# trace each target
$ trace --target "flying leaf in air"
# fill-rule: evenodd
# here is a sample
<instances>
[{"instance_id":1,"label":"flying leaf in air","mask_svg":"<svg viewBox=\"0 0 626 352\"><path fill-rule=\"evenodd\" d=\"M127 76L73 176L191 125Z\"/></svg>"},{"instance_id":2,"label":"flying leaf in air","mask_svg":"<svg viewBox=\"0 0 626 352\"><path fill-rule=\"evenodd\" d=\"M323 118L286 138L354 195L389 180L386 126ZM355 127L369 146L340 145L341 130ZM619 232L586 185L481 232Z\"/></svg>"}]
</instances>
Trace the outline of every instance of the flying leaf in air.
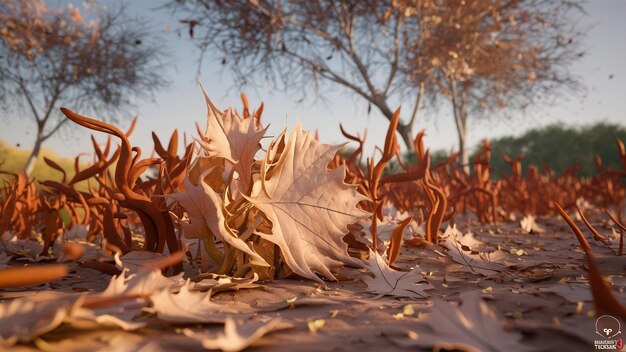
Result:
<instances>
[{"instance_id":1,"label":"flying leaf in air","mask_svg":"<svg viewBox=\"0 0 626 352\"><path fill-rule=\"evenodd\" d=\"M521 343L523 335L519 332L510 331L506 330L506 321L500 319L480 297L480 291L473 291L460 294L461 307L438 299L433 300L433 305L427 318L419 324L427 324L427 329L422 328L416 331L407 331L407 337L401 338L392 338L393 342L403 347L424 347L439 351L444 350L481 351L486 352L509 351L529 351L535 348Z\"/></svg>"},{"instance_id":2,"label":"flying leaf in air","mask_svg":"<svg viewBox=\"0 0 626 352\"><path fill-rule=\"evenodd\" d=\"M368 285L368 291L378 294L381 297L386 295L390 296L414 298L427 298L428 294L423 291L433 288L432 285L425 283L417 283L424 280L420 272L420 268L417 267L410 271L404 272L395 270L389 267L383 257L374 251L370 250L369 260L363 261L361 265L369 271L374 277L365 276L361 279Z\"/></svg>"},{"instance_id":3,"label":"flying leaf in air","mask_svg":"<svg viewBox=\"0 0 626 352\"><path fill-rule=\"evenodd\" d=\"M293 327L292 325L283 323L279 318L271 320L266 323L250 323L243 325L237 325L233 319L229 317L225 322L224 332L216 335L208 333L198 333L188 329L184 329L183 332L186 336L201 342L204 348L211 350L234 351L242 351L257 341L270 332L278 330L288 329Z\"/></svg>"},{"instance_id":4,"label":"flying leaf in air","mask_svg":"<svg viewBox=\"0 0 626 352\"><path fill-rule=\"evenodd\" d=\"M303 132L299 123L288 139L276 163L265 160L261 166L261 178L254 185L250 202L265 214L272 224L272 234L259 233L263 238L278 245L287 264L296 274L322 283L315 271L330 279L335 279L330 270L331 266L355 262L348 256L347 245L341 240L348 231L347 226L369 215L356 207L358 202L368 199L356 192L356 187L344 183L344 166L329 171L327 166L341 146L333 146L321 144L314 139L309 132ZM277 155L272 146L267 155ZM282 148L281 142L273 145ZM271 174L265 171L272 167Z\"/></svg>"}]
</instances>

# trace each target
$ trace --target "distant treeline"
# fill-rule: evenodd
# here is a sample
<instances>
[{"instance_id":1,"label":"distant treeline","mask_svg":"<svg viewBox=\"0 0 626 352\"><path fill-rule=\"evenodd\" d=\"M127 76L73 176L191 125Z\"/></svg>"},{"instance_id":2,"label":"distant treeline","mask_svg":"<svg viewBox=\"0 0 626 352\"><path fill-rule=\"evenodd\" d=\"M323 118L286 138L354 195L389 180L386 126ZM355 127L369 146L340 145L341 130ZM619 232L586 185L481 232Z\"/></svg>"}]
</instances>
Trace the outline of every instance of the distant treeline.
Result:
<instances>
[{"instance_id":1,"label":"distant treeline","mask_svg":"<svg viewBox=\"0 0 626 352\"><path fill-rule=\"evenodd\" d=\"M600 155L604 168L622 168L615 141L619 136L626 144L626 127L615 124L602 122L580 127L567 126L559 123L552 124L539 129L533 129L518 137L503 137L490 140L492 153L491 164L494 177L510 173L510 168L503 158L503 154L508 154L512 159L525 152L522 164L524 173L526 173L529 165L536 165L541 168L543 164L547 165L559 174L577 162L580 167L578 175L585 177L597 174L597 170L594 158L595 154ZM445 159L447 153L436 150L433 154L433 164ZM472 153L471 161L481 147L479 144Z\"/></svg>"}]
</instances>

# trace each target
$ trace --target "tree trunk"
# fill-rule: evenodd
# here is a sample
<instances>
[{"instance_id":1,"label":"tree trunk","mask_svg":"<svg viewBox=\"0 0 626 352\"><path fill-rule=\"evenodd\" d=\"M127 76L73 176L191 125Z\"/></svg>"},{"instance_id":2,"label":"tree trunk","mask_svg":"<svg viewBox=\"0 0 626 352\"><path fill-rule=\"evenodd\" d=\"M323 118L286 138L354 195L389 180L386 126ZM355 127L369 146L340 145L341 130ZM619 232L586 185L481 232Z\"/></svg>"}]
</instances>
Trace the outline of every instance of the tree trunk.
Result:
<instances>
[{"instance_id":1,"label":"tree trunk","mask_svg":"<svg viewBox=\"0 0 626 352\"><path fill-rule=\"evenodd\" d=\"M461 91L461 97L458 96L458 89L456 80L450 79L449 81L451 93L451 100L458 138L459 144L459 161L465 173L469 175L470 171L469 158L465 145L467 126L467 91Z\"/></svg>"},{"instance_id":2,"label":"tree trunk","mask_svg":"<svg viewBox=\"0 0 626 352\"><path fill-rule=\"evenodd\" d=\"M470 173L469 156L466 150L465 142L466 140L466 132L465 127L461 128L457 127L457 131L459 148L459 160L464 171L468 174Z\"/></svg>"},{"instance_id":3,"label":"tree trunk","mask_svg":"<svg viewBox=\"0 0 626 352\"><path fill-rule=\"evenodd\" d=\"M27 160L23 169L24 173L29 177L32 173L39 156L44 139L42 133L38 133L36 139L35 143L31 152Z\"/></svg>"}]
</instances>

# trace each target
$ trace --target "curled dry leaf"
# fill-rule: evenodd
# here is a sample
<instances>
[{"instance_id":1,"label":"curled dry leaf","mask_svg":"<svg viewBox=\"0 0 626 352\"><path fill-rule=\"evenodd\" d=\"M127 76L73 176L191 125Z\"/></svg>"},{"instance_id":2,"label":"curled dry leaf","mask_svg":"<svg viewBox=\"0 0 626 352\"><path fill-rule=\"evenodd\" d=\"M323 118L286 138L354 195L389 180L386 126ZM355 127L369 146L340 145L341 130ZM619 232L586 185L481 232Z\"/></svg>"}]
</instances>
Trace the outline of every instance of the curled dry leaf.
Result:
<instances>
[{"instance_id":1,"label":"curled dry leaf","mask_svg":"<svg viewBox=\"0 0 626 352\"><path fill-rule=\"evenodd\" d=\"M420 268L417 267L410 271L405 272L393 270L379 254L370 250L369 260L361 262L362 267L366 268L374 277L365 276L361 279L368 285L368 291L377 294L381 297L386 295L390 296L414 298L427 298L428 294L423 291L434 288L429 283L417 283L424 280L420 272Z\"/></svg>"},{"instance_id":2,"label":"curled dry leaf","mask_svg":"<svg viewBox=\"0 0 626 352\"><path fill-rule=\"evenodd\" d=\"M237 181L240 191L246 194L249 190L253 163L255 155L260 148L260 142L265 133L266 129L258 126L254 118L241 118L233 109L227 109L224 113L215 107L202 89L208 109L207 123L205 133L201 138L200 144L209 157L218 157L223 158L232 163L235 171L241 176Z\"/></svg>"},{"instance_id":3,"label":"curled dry leaf","mask_svg":"<svg viewBox=\"0 0 626 352\"><path fill-rule=\"evenodd\" d=\"M52 281L59 280L68 274L68 267L63 264L52 264L50 265L38 265L0 269L0 288L17 287L45 283Z\"/></svg>"},{"instance_id":4,"label":"curled dry leaf","mask_svg":"<svg viewBox=\"0 0 626 352\"><path fill-rule=\"evenodd\" d=\"M81 305L84 299L84 295L42 295L39 297L28 297L15 299L11 301L0 304L0 346L7 347L14 345L19 341L24 342L30 341L38 336L53 330L56 328Z\"/></svg>"},{"instance_id":5,"label":"curled dry leaf","mask_svg":"<svg viewBox=\"0 0 626 352\"><path fill-rule=\"evenodd\" d=\"M82 245L74 242L66 242L62 247L62 252L65 258L75 261L79 260L84 254L85 250Z\"/></svg>"},{"instance_id":6,"label":"curled dry leaf","mask_svg":"<svg viewBox=\"0 0 626 352\"><path fill-rule=\"evenodd\" d=\"M323 283L315 273L319 273L329 279L335 279L329 267L353 262L342 239L348 231L347 226L369 215L356 207L357 203L368 199L356 191L356 187L343 183L345 172L343 165L329 172L327 166L341 146L333 146L321 144L311 137L311 133L303 132L299 123L288 139L278 161L274 163L265 159L261 166L261 178L254 185L250 202L265 214L272 224L272 234L258 233L265 239L278 245L288 266L298 275ZM267 154L274 155L278 152L271 148ZM271 173L266 172L272 167Z\"/></svg>"},{"instance_id":7,"label":"curled dry leaf","mask_svg":"<svg viewBox=\"0 0 626 352\"><path fill-rule=\"evenodd\" d=\"M203 180L203 175L198 179L198 186L193 185L187 177L184 181L185 191L180 193L171 194L167 196L178 201L181 206L186 210L189 216L189 223L182 223L183 230L186 234L190 234L195 238L202 238L205 226L209 229L212 234L219 237L224 241L233 247L249 255L253 264L263 266L269 266L265 260L260 256L245 242L234 235L233 231L229 229L226 220L223 209L223 202L219 195Z\"/></svg>"},{"instance_id":8,"label":"curled dry leaf","mask_svg":"<svg viewBox=\"0 0 626 352\"><path fill-rule=\"evenodd\" d=\"M500 319L480 297L480 291L472 291L461 294L461 307L438 299L433 299L433 305L427 317L419 323L425 324L428 328L407 332L406 338L392 338L393 342L400 346L413 348L418 347L433 348L433 350L457 350L477 352L522 351L529 351L534 348L520 343L523 336L520 332L506 331L506 322Z\"/></svg>"},{"instance_id":9,"label":"curled dry leaf","mask_svg":"<svg viewBox=\"0 0 626 352\"><path fill-rule=\"evenodd\" d=\"M535 217L531 215L527 215L520 221L520 225L523 231L528 234L537 234L545 232L545 230L535 222L536 218Z\"/></svg>"},{"instance_id":10,"label":"curled dry leaf","mask_svg":"<svg viewBox=\"0 0 626 352\"><path fill-rule=\"evenodd\" d=\"M194 281L193 290L198 291L206 291L211 290L212 295L219 292L230 290L249 289L263 287L257 284L253 284L260 278L255 272L253 278L237 278L210 273L211 274L204 274L193 280Z\"/></svg>"},{"instance_id":11,"label":"curled dry leaf","mask_svg":"<svg viewBox=\"0 0 626 352\"><path fill-rule=\"evenodd\" d=\"M186 336L201 342L204 348L211 350L234 351L242 351L260 339L265 335L273 331L292 328L293 325L284 323L279 319L273 319L266 323L248 323L244 325L237 325L233 319L229 317L225 320L224 333L216 336L209 333L198 333L188 329L184 329L183 332Z\"/></svg>"},{"instance_id":12,"label":"curled dry leaf","mask_svg":"<svg viewBox=\"0 0 626 352\"><path fill-rule=\"evenodd\" d=\"M83 262L92 261L107 260L112 257L100 246L92 243L79 240L63 241L61 235L53 247L53 252L57 259L56 261L60 263L68 261L78 261Z\"/></svg>"}]
</instances>

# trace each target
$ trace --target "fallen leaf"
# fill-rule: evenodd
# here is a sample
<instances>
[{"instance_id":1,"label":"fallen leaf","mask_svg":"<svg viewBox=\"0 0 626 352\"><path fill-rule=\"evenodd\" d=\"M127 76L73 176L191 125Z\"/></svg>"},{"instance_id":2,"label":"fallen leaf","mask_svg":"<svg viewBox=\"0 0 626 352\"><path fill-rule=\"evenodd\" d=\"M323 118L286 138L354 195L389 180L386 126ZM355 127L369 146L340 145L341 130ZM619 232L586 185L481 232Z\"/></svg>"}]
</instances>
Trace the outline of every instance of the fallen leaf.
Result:
<instances>
[{"instance_id":1,"label":"fallen leaf","mask_svg":"<svg viewBox=\"0 0 626 352\"><path fill-rule=\"evenodd\" d=\"M361 279L368 285L368 291L380 295L377 297L388 296L404 297L413 298L426 298L429 296L423 291L433 288L432 285L425 283L417 283L424 280L421 274L421 269L417 267L410 271L403 272L394 270L387 265L385 260L377 253L370 250L370 255L367 261L363 261L361 265L369 271L374 277L365 276Z\"/></svg>"},{"instance_id":2,"label":"fallen leaf","mask_svg":"<svg viewBox=\"0 0 626 352\"><path fill-rule=\"evenodd\" d=\"M495 261L504 261L506 256L500 249L492 252L483 252L473 253L469 247L463 248L463 234L457 228L448 226L443 236L443 246L448 250L447 254L456 262L464 265L464 270L488 276L505 270L506 266Z\"/></svg>"},{"instance_id":3,"label":"fallen leaf","mask_svg":"<svg viewBox=\"0 0 626 352\"><path fill-rule=\"evenodd\" d=\"M56 328L81 305L84 299L84 295L72 295L44 294L42 295L15 299L4 303L0 304L0 346L7 347L14 345L19 341L24 342L30 341L36 337L53 330Z\"/></svg>"},{"instance_id":4,"label":"fallen leaf","mask_svg":"<svg viewBox=\"0 0 626 352\"><path fill-rule=\"evenodd\" d=\"M130 273L137 272L147 267L151 267L153 263L159 262L161 260L166 257L162 254L148 251L133 251L121 256L117 252L114 256L117 268L121 270L128 269Z\"/></svg>"},{"instance_id":5,"label":"fallen leaf","mask_svg":"<svg viewBox=\"0 0 626 352\"><path fill-rule=\"evenodd\" d=\"M168 289L174 287L178 281L178 277L166 278L168 277L163 276L160 270L141 271L137 273L130 273L126 268L121 275L112 277L106 289L99 296L103 297L126 296L135 295L146 296L164 289Z\"/></svg>"},{"instance_id":6,"label":"fallen leaf","mask_svg":"<svg viewBox=\"0 0 626 352\"><path fill-rule=\"evenodd\" d=\"M236 314L251 314L253 311L250 306L242 302L238 302L231 304L219 304L210 300L210 293L193 292L189 290L189 285L183 285L178 293L173 293L168 290L162 290L152 295L150 299L153 305L148 311L155 313L160 320L176 323L224 323L228 316Z\"/></svg>"},{"instance_id":7,"label":"fallen leaf","mask_svg":"<svg viewBox=\"0 0 626 352\"><path fill-rule=\"evenodd\" d=\"M288 266L298 275L323 283L315 271L329 279L336 280L329 267L354 262L348 254L347 245L341 240L348 231L348 226L369 214L355 207L358 203L368 199L356 191L356 187L344 183L345 170L343 165L329 172L327 166L341 146L333 146L321 144L311 137L310 132L303 132L299 123L288 140L277 162L273 164L272 174L267 179L268 159L264 160L261 166L261 179L254 184L250 202L265 214L272 223L272 234L257 233L263 238L278 245ZM268 155L277 154L270 149Z\"/></svg>"},{"instance_id":8,"label":"fallen leaf","mask_svg":"<svg viewBox=\"0 0 626 352\"><path fill-rule=\"evenodd\" d=\"M212 295L213 294L224 291L233 290L258 288L263 286L253 283L260 279L255 272L253 278L237 278L210 273L208 274L204 274L194 279L193 290L196 291L206 291L211 290Z\"/></svg>"},{"instance_id":9,"label":"fallen leaf","mask_svg":"<svg viewBox=\"0 0 626 352\"><path fill-rule=\"evenodd\" d=\"M520 225L523 231L528 234L538 234L543 233L546 231L545 230L535 222L536 218L535 217L531 215L527 215L520 221Z\"/></svg>"},{"instance_id":10,"label":"fallen leaf","mask_svg":"<svg viewBox=\"0 0 626 352\"><path fill-rule=\"evenodd\" d=\"M438 299L433 299L433 305L427 317L418 323L426 325L428 329L407 332L407 337L401 338L392 338L393 342L400 346L413 348L417 347L432 348L437 351L444 350L453 350L493 352L506 351L529 351L534 349L520 342L523 336L520 332L512 332L505 329L506 322L498 318L494 312L480 297L480 291L473 291L460 294L461 307Z\"/></svg>"},{"instance_id":11,"label":"fallen leaf","mask_svg":"<svg viewBox=\"0 0 626 352\"><path fill-rule=\"evenodd\" d=\"M71 322L79 325L85 321L93 322L99 325L119 327L127 331L132 331L146 326L148 322L142 321L136 321L134 320L142 314L142 308L146 305L136 300L118 302L117 304L105 307L92 309L82 308L78 309L71 317Z\"/></svg>"},{"instance_id":12,"label":"fallen leaf","mask_svg":"<svg viewBox=\"0 0 626 352\"><path fill-rule=\"evenodd\" d=\"M310 332L315 334L316 332L325 326L325 320L323 319L318 319L310 321L307 322L307 326Z\"/></svg>"},{"instance_id":13,"label":"fallen leaf","mask_svg":"<svg viewBox=\"0 0 626 352\"><path fill-rule=\"evenodd\" d=\"M198 333L188 329L184 329L183 332L186 336L201 342L203 347L210 350L235 351L240 351L245 349L250 346L255 342L259 340L265 335L273 331L292 328L292 325L283 323L280 319L274 319L266 323L250 323L243 325L237 325L233 319L229 317L225 321L224 332L216 336L209 333Z\"/></svg>"},{"instance_id":14,"label":"fallen leaf","mask_svg":"<svg viewBox=\"0 0 626 352\"><path fill-rule=\"evenodd\" d=\"M341 303L333 300L322 298L300 297L294 297L290 299L272 303L265 303L254 307L257 312L269 312L298 307L303 306L333 305L339 304Z\"/></svg>"},{"instance_id":15,"label":"fallen leaf","mask_svg":"<svg viewBox=\"0 0 626 352\"><path fill-rule=\"evenodd\" d=\"M539 291L553 293L563 297L569 301L574 303L581 302L592 302L593 300L589 284L575 283L560 283L548 287L540 288L539 287Z\"/></svg>"}]
</instances>

